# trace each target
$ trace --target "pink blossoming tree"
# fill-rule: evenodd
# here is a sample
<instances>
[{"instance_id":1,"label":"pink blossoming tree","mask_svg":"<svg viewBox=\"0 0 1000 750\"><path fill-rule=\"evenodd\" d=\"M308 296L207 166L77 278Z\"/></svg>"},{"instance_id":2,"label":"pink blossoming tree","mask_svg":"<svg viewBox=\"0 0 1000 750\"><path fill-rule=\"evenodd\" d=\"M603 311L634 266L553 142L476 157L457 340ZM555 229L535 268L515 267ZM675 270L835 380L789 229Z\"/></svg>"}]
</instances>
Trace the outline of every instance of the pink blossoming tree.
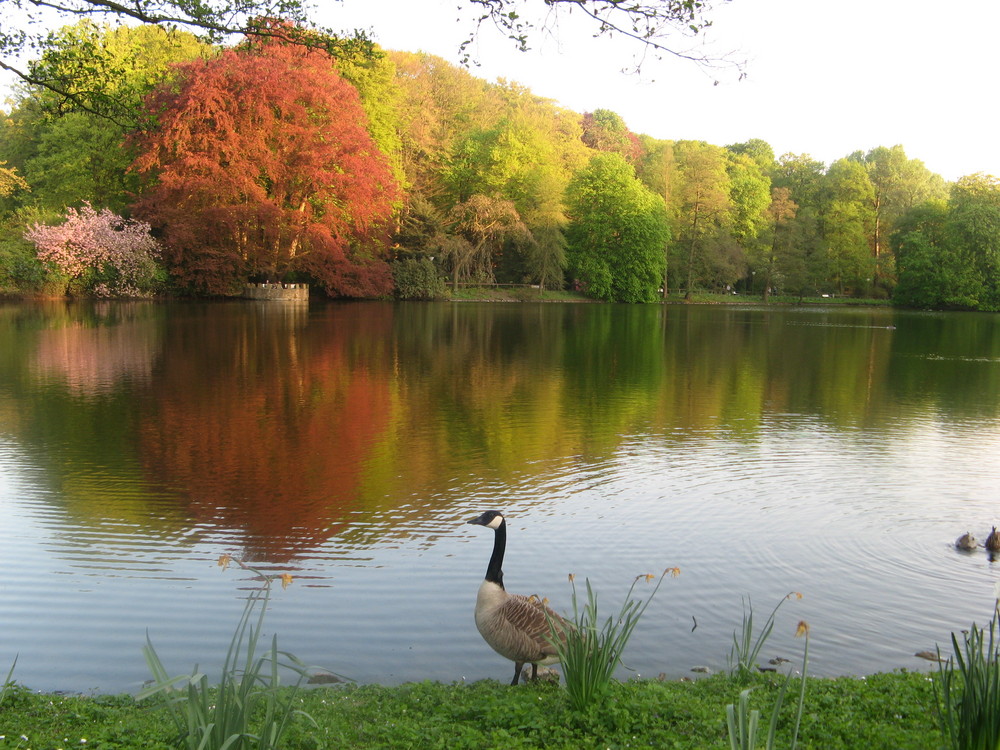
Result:
<instances>
[{"instance_id":1,"label":"pink blossoming tree","mask_svg":"<svg viewBox=\"0 0 1000 750\"><path fill-rule=\"evenodd\" d=\"M77 289L98 297L149 297L155 286L158 274L159 243L150 235L150 225L144 222L123 218L106 209L97 212L88 202L81 209L67 208L65 222L59 225L35 224L25 232L25 238L35 245L38 258L68 277L68 289Z\"/></svg>"}]
</instances>

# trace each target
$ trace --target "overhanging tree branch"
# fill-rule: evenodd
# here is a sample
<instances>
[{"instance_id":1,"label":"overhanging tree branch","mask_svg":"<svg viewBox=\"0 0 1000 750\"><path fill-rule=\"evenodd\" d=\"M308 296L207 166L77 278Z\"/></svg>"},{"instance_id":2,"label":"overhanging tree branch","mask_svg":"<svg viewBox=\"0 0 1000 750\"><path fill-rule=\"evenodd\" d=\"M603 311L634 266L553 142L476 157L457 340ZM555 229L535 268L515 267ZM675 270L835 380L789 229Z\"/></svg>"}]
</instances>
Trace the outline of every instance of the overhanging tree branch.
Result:
<instances>
[{"instance_id":1,"label":"overhanging tree branch","mask_svg":"<svg viewBox=\"0 0 1000 750\"><path fill-rule=\"evenodd\" d=\"M28 85L40 87L55 95L63 108L75 108L125 123L133 103L120 101L118 95L92 95L97 88L93 79L45 64L44 53L59 41L55 25L70 24L82 18L143 24L197 33L211 43L235 36L258 38L280 35L290 42L326 50L336 57L370 56L375 48L365 33L358 30L345 34L310 24L308 0L2 0L5 9L0 22L0 66ZM696 37L710 25L711 0L457 0L460 9L473 8L472 32L459 49L465 64L471 60L470 46L488 21L522 50L527 50L536 34L553 33L561 13L580 15L594 26L593 36L620 37L636 43L641 52L637 69L646 53L675 56L709 68L723 64L740 69L740 63L685 48L679 41ZM272 22L277 18L291 25L279 28ZM35 55L33 62L23 62Z\"/></svg>"},{"instance_id":2,"label":"overhanging tree branch","mask_svg":"<svg viewBox=\"0 0 1000 750\"><path fill-rule=\"evenodd\" d=\"M578 13L596 24L593 36L619 37L637 43L641 54L636 68L642 67L641 61L648 52L661 56L667 55L694 62L701 66L716 67L723 64L742 70L742 64L723 56L715 57L677 43L682 39L693 39L713 24L706 14L711 10L711 0L467 0L468 4L481 8L479 15L473 19L474 31L461 45L464 64L471 61L470 49L484 23L490 22L522 51L528 50L534 37L539 34L551 33L558 24L561 13ZM546 12L540 21L534 21L529 14L544 4Z\"/></svg>"},{"instance_id":3,"label":"overhanging tree branch","mask_svg":"<svg viewBox=\"0 0 1000 750\"><path fill-rule=\"evenodd\" d=\"M344 36L310 24L303 0L135 0L125 3L108 0L3 0L5 12L0 20L0 67L27 85L43 89L54 95L57 110L76 109L105 117L119 124L134 125L135 102L121 97L119 93L102 89L109 80L96 80L93 62L79 53L69 66L65 57L53 63L45 54L59 47L61 33L52 26L76 23L80 18L157 26L167 31L183 30L197 34L207 41L216 42L234 36L253 38L280 38L293 43L324 50L338 57L372 56L374 48L368 36L359 29ZM280 19L287 24L275 24L273 19ZM100 53L99 44L95 44L94 53ZM24 62L34 54L35 59Z\"/></svg>"}]
</instances>

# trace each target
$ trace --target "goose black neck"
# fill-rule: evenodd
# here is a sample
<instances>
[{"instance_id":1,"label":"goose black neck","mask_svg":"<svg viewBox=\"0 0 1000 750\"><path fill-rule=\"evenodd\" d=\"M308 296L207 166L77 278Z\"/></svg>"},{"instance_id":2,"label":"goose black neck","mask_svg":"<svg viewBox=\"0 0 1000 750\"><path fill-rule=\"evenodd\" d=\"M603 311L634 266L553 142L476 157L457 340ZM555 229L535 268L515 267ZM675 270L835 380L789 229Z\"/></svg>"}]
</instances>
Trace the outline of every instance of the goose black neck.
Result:
<instances>
[{"instance_id":1,"label":"goose black neck","mask_svg":"<svg viewBox=\"0 0 1000 750\"><path fill-rule=\"evenodd\" d=\"M503 588L503 578L502 565L505 551L506 541L506 522L505 520L495 529L494 548L488 566L486 573L485 580L496 584Z\"/></svg>"}]
</instances>

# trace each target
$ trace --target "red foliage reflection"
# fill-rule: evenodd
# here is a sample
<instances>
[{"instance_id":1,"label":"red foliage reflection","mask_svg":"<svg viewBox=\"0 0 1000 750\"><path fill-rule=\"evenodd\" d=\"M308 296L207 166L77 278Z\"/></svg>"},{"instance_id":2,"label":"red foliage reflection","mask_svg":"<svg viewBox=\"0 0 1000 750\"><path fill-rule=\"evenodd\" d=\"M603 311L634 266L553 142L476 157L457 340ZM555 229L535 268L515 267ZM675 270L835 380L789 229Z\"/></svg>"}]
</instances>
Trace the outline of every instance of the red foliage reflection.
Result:
<instances>
[{"instance_id":1,"label":"red foliage reflection","mask_svg":"<svg viewBox=\"0 0 1000 750\"><path fill-rule=\"evenodd\" d=\"M229 320L202 327L195 318L169 328L164 345L163 370L156 379L148 416L140 427L140 452L147 471L186 499L191 515L202 522L236 528L246 533L244 556L249 560L285 561L299 551L327 540L348 523L348 514L359 505L363 468L389 423L391 406L385 351L392 310L385 306L352 305L333 308L328 320L306 324L307 308L286 307L280 303L261 303L257 316L234 315ZM206 316L219 308L205 308Z\"/></svg>"}]
</instances>

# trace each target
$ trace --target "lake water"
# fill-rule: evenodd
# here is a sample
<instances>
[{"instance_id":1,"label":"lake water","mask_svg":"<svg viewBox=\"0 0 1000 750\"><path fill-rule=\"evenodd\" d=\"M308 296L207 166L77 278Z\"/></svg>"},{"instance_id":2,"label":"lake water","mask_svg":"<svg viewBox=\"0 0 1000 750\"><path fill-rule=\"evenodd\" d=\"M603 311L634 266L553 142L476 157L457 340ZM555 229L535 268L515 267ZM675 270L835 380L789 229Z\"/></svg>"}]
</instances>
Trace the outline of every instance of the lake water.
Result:
<instances>
[{"instance_id":1,"label":"lake water","mask_svg":"<svg viewBox=\"0 0 1000 750\"><path fill-rule=\"evenodd\" d=\"M224 303L0 303L0 673L18 657L15 678L35 690L135 691L148 676L141 650L147 632L172 673L217 669L254 578L247 571L215 564L225 552L294 581L273 594L267 625L285 648L306 661L363 682L510 679L511 666L480 641L472 609L492 546L492 533L464 522L486 508L504 509L511 525L504 578L510 591L543 594L558 611L570 608L569 572L591 580L609 613L637 575L679 566L682 575L666 580L633 637L626 662L642 676L680 678L696 665L725 670L733 630L740 626L743 597L750 597L759 622L788 591L804 595L783 605L763 657L800 658L802 644L791 637L800 618L811 625L810 670L825 675L934 668L913 653L948 645L949 633L989 619L1000 568L983 551L961 554L951 545L967 529L981 539L1000 518L1000 316L871 310L561 304Z\"/></svg>"}]
</instances>

